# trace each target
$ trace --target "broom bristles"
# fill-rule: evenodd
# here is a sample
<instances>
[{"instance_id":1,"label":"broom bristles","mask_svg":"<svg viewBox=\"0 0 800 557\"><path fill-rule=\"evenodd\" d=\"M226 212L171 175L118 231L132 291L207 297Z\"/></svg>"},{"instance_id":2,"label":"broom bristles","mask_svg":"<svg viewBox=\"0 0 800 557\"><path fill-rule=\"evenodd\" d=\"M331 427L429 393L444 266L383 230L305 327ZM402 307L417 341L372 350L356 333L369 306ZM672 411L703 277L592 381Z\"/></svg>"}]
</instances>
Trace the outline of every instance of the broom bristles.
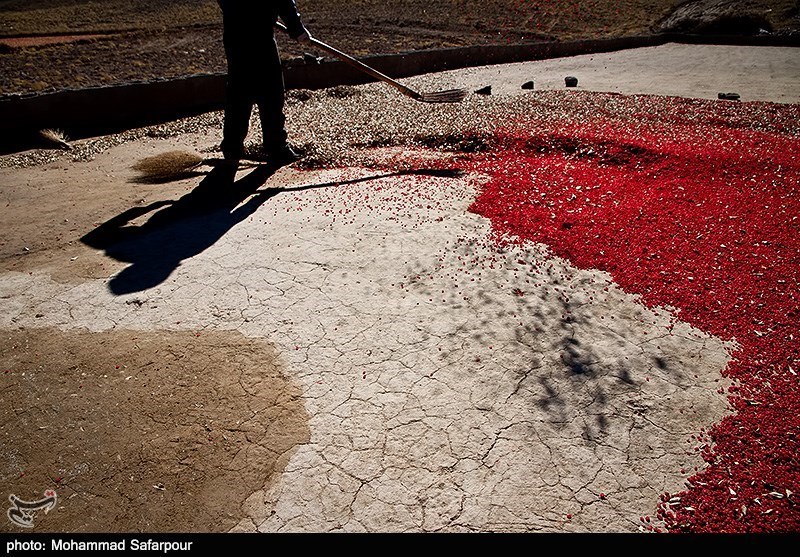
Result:
<instances>
[{"instance_id":1,"label":"broom bristles","mask_svg":"<svg viewBox=\"0 0 800 557\"><path fill-rule=\"evenodd\" d=\"M141 159L130 168L139 172L143 178L156 179L163 179L185 174L200 166L204 161L203 157L195 153L184 151L171 151Z\"/></svg>"},{"instance_id":2,"label":"broom bristles","mask_svg":"<svg viewBox=\"0 0 800 557\"><path fill-rule=\"evenodd\" d=\"M71 149L72 147L69 143L66 135L62 130L54 129L44 129L39 132L40 137L49 143L54 144L64 149Z\"/></svg>"}]
</instances>

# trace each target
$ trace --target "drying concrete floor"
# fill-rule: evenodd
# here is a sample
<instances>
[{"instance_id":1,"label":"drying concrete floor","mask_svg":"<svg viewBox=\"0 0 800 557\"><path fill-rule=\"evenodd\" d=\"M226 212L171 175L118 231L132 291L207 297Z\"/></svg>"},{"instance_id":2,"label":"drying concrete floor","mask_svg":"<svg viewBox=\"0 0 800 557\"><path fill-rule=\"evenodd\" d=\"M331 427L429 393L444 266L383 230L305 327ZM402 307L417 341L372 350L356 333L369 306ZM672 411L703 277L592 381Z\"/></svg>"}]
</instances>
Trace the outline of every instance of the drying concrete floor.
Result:
<instances>
[{"instance_id":1,"label":"drying concrete floor","mask_svg":"<svg viewBox=\"0 0 800 557\"><path fill-rule=\"evenodd\" d=\"M497 247L486 219L467 211L484 177L393 174L357 167L321 170L240 171L239 178L262 189L218 207L180 212L204 174L169 184L131 184L133 160L171 149L208 149L220 139L218 129L165 139L146 138L111 147L85 163L60 159L37 167L0 169L4 259L0 281L3 387L0 476L3 494L32 500L51 487L59 493L56 512L35 515L35 531L493 531L626 532L641 529L641 517L654 514L660 493L681 491L688 476L703 464L690 438L728 413L721 374L734 347L682 322L666 309L648 309L600 271L577 269L539 245ZM518 86L533 78L537 89L562 88L564 75L579 77L579 89L714 98L718 92L738 92L744 100L799 102L800 68L795 48L666 45L654 48L449 72L415 81L477 88L492 84L495 96L525 94ZM80 239L101 224L111 232L87 243ZM160 210L162 223L148 231L147 219Z\"/></svg>"}]
</instances>

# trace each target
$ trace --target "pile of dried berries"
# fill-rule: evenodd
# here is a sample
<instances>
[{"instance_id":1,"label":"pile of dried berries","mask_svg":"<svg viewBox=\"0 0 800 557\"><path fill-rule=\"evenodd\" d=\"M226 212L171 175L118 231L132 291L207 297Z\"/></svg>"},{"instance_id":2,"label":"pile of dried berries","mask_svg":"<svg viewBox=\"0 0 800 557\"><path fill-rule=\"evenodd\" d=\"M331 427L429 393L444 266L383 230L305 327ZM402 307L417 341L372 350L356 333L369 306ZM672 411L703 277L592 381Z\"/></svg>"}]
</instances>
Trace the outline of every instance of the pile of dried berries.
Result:
<instances>
[{"instance_id":1,"label":"pile of dried berries","mask_svg":"<svg viewBox=\"0 0 800 557\"><path fill-rule=\"evenodd\" d=\"M800 105L746 104L653 97L606 98L620 110L603 110L586 119L568 106L580 97L563 98L564 114L579 115L547 121L531 117L498 134L492 152L473 156L471 169L491 177L470 209L490 219L499 237L541 242L579 267L604 269L627 291L639 294L646 305L673 307L683 321L724 339L735 340L739 346L724 374L733 380L729 398L736 411L710 429L701 452L709 467L687 480L687 492L663 495L657 514L670 531L719 532L800 531L800 379L800 287Z\"/></svg>"}]
</instances>

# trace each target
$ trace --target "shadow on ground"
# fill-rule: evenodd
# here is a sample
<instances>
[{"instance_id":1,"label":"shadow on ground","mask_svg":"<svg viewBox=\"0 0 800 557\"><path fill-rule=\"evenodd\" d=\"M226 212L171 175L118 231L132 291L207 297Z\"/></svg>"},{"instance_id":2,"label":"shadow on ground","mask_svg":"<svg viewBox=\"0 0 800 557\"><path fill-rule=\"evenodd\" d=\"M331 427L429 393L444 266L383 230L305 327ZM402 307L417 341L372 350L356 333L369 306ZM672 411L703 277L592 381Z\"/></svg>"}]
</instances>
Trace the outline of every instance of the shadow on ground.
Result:
<instances>
[{"instance_id":1,"label":"shadow on ground","mask_svg":"<svg viewBox=\"0 0 800 557\"><path fill-rule=\"evenodd\" d=\"M201 253L213 245L235 226L250 216L263 204L281 192L294 192L407 175L423 175L454 178L461 175L461 171L449 169L414 169L368 176L355 179L284 188L271 187L260 189L279 168L271 165L262 165L234 183L223 168L218 167L209 172L196 188L177 200L161 200L142 207L133 207L107 221L81 238L83 243L96 249L102 249L110 258L131 264L109 280L109 290L117 296L146 290L157 286L165 281L183 261ZM142 225L130 224L135 220L155 211L153 215Z\"/></svg>"}]
</instances>

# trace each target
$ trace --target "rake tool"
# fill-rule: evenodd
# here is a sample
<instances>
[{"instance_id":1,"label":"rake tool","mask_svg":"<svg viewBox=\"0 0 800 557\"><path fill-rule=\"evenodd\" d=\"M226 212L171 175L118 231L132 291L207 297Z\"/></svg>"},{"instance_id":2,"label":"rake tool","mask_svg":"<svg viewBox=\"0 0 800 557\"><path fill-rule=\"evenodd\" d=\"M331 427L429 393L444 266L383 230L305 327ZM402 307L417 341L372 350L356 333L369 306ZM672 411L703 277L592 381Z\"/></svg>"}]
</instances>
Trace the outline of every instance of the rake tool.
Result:
<instances>
[{"instance_id":1,"label":"rake tool","mask_svg":"<svg viewBox=\"0 0 800 557\"><path fill-rule=\"evenodd\" d=\"M395 87L403 94L417 101L431 103L454 103L462 101L467 95L467 89L454 89L428 93L422 93L415 91L352 57L323 42L311 37L309 40L311 44L331 54L351 66L377 79ZM285 32L288 32L287 27L280 22L276 22L276 26Z\"/></svg>"}]
</instances>

